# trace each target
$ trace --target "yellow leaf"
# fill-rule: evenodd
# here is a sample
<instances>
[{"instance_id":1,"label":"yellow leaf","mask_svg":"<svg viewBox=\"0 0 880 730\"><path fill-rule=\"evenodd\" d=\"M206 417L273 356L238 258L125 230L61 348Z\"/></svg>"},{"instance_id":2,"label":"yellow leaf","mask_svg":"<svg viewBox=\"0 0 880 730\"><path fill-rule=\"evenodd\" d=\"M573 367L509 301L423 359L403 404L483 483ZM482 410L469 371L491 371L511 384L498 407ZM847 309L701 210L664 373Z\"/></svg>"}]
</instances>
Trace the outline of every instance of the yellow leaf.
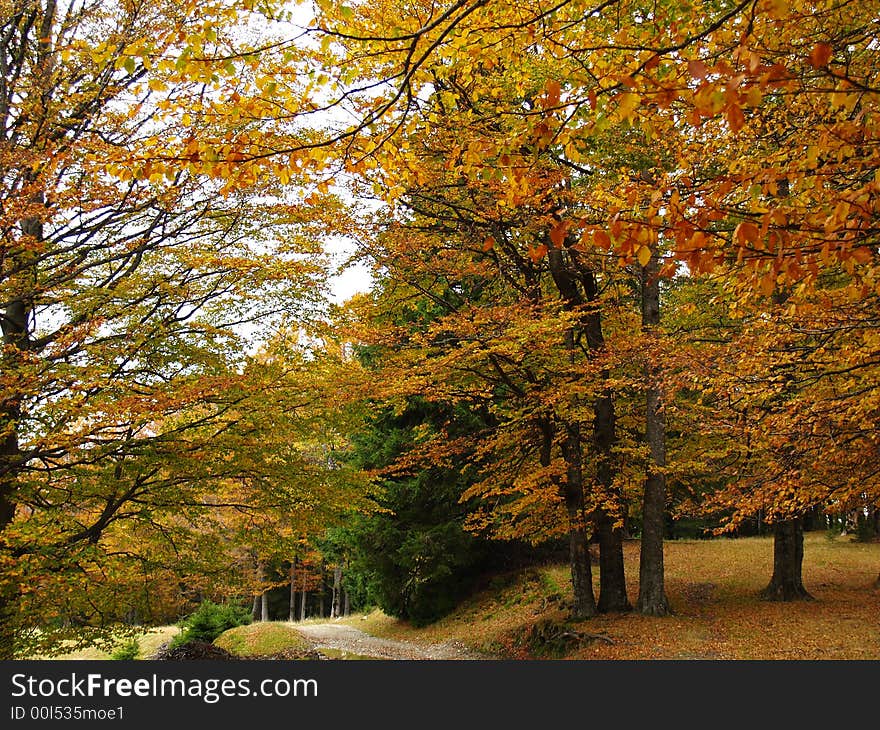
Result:
<instances>
[{"instance_id":1,"label":"yellow leaf","mask_svg":"<svg viewBox=\"0 0 880 730\"><path fill-rule=\"evenodd\" d=\"M619 95L619 101L617 111L620 119L623 120L629 119L633 116L635 111L640 106L640 97L638 94L631 92L626 92Z\"/></svg>"},{"instance_id":2,"label":"yellow leaf","mask_svg":"<svg viewBox=\"0 0 880 730\"><path fill-rule=\"evenodd\" d=\"M759 86L751 86L746 94L746 101L749 106L756 107L761 104L763 96L762 92Z\"/></svg>"},{"instance_id":3,"label":"yellow leaf","mask_svg":"<svg viewBox=\"0 0 880 730\"><path fill-rule=\"evenodd\" d=\"M789 10L789 4L788 0L768 0L767 5L770 17L773 19L782 19L788 16Z\"/></svg>"},{"instance_id":4,"label":"yellow leaf","mask_svg":"<svg viewBox=\"0 0 880 730\"><path fill-rule=\"evenodd\" d=\"M651 250L648 246L642 245L639 249L637 253L637 257L640 265L644 267L647 266L651 258Z\"/></svg>"}]
</instances>

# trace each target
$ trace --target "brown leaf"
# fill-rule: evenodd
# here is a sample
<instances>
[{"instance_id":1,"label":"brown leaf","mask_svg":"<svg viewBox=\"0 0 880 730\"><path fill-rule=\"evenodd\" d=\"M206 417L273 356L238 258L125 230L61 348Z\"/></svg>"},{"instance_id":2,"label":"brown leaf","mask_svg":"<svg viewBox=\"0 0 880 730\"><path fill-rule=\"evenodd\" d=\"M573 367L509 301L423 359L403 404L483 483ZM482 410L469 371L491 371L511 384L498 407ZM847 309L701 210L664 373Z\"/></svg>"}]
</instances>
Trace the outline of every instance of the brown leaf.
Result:
<instances>
[{"instance_id":1,"label":"brown leaf","mask_svg":"<svg viewBox=\"0 0 880 730\"><path fill-rule=\"evenodd\" d=\"M708 73L708 69L705 63L700 60L690 60L687 65L689 74L696 80L702 80Z\"/></svg>"},{"instance_id":2,"label":"brown leaf","mask_svg":"<svg viewBox=\"0 0 880 730\"><path fill-rule=\"evenodd\" d=\"M809 56L810 63L815 69L826 67L829 63L833 54L833 49L829 44L823 43L818 43L813 48Z\"/></svg>"}]
</instances>

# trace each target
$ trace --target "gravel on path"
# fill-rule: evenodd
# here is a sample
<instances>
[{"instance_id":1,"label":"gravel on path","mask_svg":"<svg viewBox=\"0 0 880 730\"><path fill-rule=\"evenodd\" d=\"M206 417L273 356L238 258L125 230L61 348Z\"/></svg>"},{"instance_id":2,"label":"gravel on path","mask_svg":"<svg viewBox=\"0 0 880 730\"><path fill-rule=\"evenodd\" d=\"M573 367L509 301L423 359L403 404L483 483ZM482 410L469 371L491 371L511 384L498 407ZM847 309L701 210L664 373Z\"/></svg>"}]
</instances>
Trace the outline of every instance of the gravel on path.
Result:
<instances>
[{"instance_id":1,"label":"gravel on path","mask_svg":"<svg viewBox=\"0 0 880 730\"><path fill-rule=\"evenodd\" d=\"M305 624L294 623L289 624L313 641L318 649L325 648L378 659L401 660L471 660L492 658L472 651L459 642L451 641L435 644L417 644L412 642L375 637L346 624L326 623Z\"/></svg>"}]
</instances>

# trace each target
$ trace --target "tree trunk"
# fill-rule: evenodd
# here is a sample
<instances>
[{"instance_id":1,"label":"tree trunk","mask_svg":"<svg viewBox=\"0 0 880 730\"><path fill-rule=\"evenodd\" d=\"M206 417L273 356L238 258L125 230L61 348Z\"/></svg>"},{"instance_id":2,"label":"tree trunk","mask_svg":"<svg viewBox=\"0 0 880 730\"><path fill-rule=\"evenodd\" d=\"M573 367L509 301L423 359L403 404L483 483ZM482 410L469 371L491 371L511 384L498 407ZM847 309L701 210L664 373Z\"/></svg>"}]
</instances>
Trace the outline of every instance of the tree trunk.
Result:
<instances>
[{"instance_id":1,"label":"tree trunk","mask_svg":"<svg viewBox=\"0 0 880 730\"><path fill-rule=\"evenodd\" d=\"M14 377L0 399L0 428L5 434L0 441L0 536L15 518L18 474L22 466L19 432L23 394L10 387L15 381ZM8 302L0 316L3 343L2 370L7 377L15 373L21 364L22 354L31 348L30 326L33 310L33 303L29 296L21 296ZM12 581L0 584L0 660L13 658L15 649L15 627L19 601L19 588ZM30 238L38 242L43 240L43 224L39 219L29 218L21 222L22 238ZM42 193L35 195L34 202L43 203Z\"/></svg>"},{"instance_id":2,"label":"tree trunk","mask_svg":"<svg viewBox=\"0 0 880 730\"><path fill-rule=\"evenodd\" d=\"M582 309L585 303L596 304L599 296L598 283L594 271L574 248L561 249L550 245L548 252L548 264L552 278L569 311L582 310L576 339L574 328L567 329L565 345L573 365L580 335L585 336L590 358L594 359L602 356L605 349L600 310L596 307L588 310ZM597 607L598 611L625 611L631 608L626 596L621 529L613 529L611 518L602 509L596 511L596 524L599 535L600 553L600 593ZM615 416L612 390L608 387L594 404L593 433L597 465L597 480L603 492L597 496L599 502L614 499L614 458L612 452L615 440ZM583 602L590 599L585 595L586 567L590 565L588 552L583 559L572 553L573 582L576 591L581 590ZM569 501L578 499L584 504L582 475L578 481L580 495L565 495L570 524L578 525L582 522L583 507L573 522L574 513ZM581 537L575 534L570 541L573 550L581 551ZM610 378L610 371L603 369L600 377L606 381ZM575 610L590 611L589 606L577 606L577 595ZM578 427L578 453L580 454L580 432ZM567 490L575 490L570 478ZM575 580L574 570L582 574ZM584 549L588 546L584 537Z\"/></svg>"},{"instance_id":3,"label":"tree trunk","mask_svg":"<svg viewBox=\"0 0 880 730\"><path fill-rule=\"evenodd\" d=\"M295 609L296 603L295 574L296 558L292 558L291 562L289 579L289 621L293 623L296 619L296 613Z\"/></svg>"},{"instance_id":4,"label":"tree trunk","mask_svg":"<svg viewBox=\"0 0 880 730\"><path fill-rule=\"evenodd\" d=\"M596 529L598 534L599 546L600 586L597 608L600 613L630 611L632 607L627 598L623 552L623 530L614 526L615 518L599 508L596 512Z\"/></svg>"},{"instance_id":5,"label":"tree trunk","mask_svg":"<svg viewBox=\"0 0 880 730\"><path fill-rule=\"evenodd\" d=\"M578 620L588 619L596 615L597 611L593 589L592 572L585 516L580 425L575 422L566 425L566 436L562 446L563 458L567 467L566 479L560 486L565 501L568 519L569 533L569 556L571 580L573 592L572 618ZM539 423L542 434L541 462L543 466L549 466L552 456L552 448L555 428L551 418L542 418Z\"/></svg>"},{"instance_id":6,"label":"tree trunk","mask_svg":"<svg viewBox=\"0 0 880 730\"><path fill-rule=\"evenodd\" d=\"M623 552L623 533L621 527L615 527L615 517L606 510L600 507L595 512L595 522L599 543L599 556L600 576L599 597L597 607L600 612L623 612L631 610L626 591L625 572ZM606 391L604 395L597 399L594 408L594 440L596 447L598 463L597 468L597 480L603 491L602 498L617 498L614 484L614 467L612 450L615 440L616 416L612 397L610 391Z\"/></svg>"},{"instance_id":7,"label":"tree trunk","mask_svg":"<svg viewBox=\"0 0 880 730\"><path fill-rule=\"evenodd\" d=\"M308 597L307 584L307 570L302 570L302 584L301 601L300 620L303 621L306 619L307 598Z\"/></svg>"},{"instance_id":8,"label":"tree trunk","mask_svg":"<svg viewBox=\"0 0 880 730\"><path fill-rule=\"evenodd\" d=\"M799 517L794 519L777 521L774 525L774 563L773 574L769 584L761 594L762 599L770 601L783 601L812 600L812 596L805 590L802 581L803 544L804 540L802 522Z\"/></svg>"},{"instance_id":9,"label":"tree trunk","mask_svg":"<svg viewBox=\"0 0 880 730\"><path fill-rule=\"evenodd\" d=\"M803 528L805 532L819 530L827 529L823 507L819 505L808 508L803 519Z\"/></svg>"},{"instance_id":10,"label":"tree trunk","mask_svg":"<svg viewBox=\"0 0 880 730\"><path fill-rule=\"evenodd\" d=\"M256 594L253 596L252 609L252 622L258 622L261 617L261 608L262 598L261 594Z\"/></svg>"},{"instance_id":11,"label":"tree trunk","mask_svg":"<svg viewBox=\"0 0 880 730\"><path fill-rule=\"evenodd\" d=\"M350 596L347 590L343 587L344 603L344 611L343 616L350 616Z\"/></svg>"},{"instance_id":12,"label":"tree trunk","mask_svg":"<svg viewBox=\"0 0 880 730\"><path fill-rule=\"evenodd\" d=\"M665 592L663 538L666 507L666 482L663 470L666 464L665 439L665 418L662 408L661 394L657 381L658 369L650 364L650 353L646 353L646 438L651 454L651 460L645 480L643 499L643 522L640 557L638 611L644 615L665 616L670 612ZM646 342L653 343L655 339L655 329L660 323L659 266L658 254L655 248L647 265L642 270L642 327L648 336Z\"/></svg>"},{"instance_id":13,"label":"tree trunk","mask_svg":"<svg viewBox=\"0 0 880 730\"><path fill-rule=\"evenodd\" d=\"M563 447L564 456L567 466L564 494L569 526L570 567L574 599L572 609L572 619L587 619L596 615L597 609L593 590L592 571L586 527L582 461L582 451L580 425L576 422L566 423L566 435Z\"/></svg>"},{"instance_id":14,"label":"tree trunk","mask_svg":"<svg viewBox=\"0 0 880 730\"><path fill-rule=\"evenodd\" d=\"M341 582L342 576L342 568L341 564L337 564L334 568L334 579L332 592L331 613L331 618L335 618L339 617L340 613Z\"/></svg>"},{"instance_id":15,"label":"tree trunk","mask_svg":"<svg viewBox=\"0 0 880 730\"><path fill-rule=\"evenodd\" d=\"M270 621L269 610L269 591L268 589L262 593L262 602L261 620L265 622Z\"/></svg>"}]
</instances>

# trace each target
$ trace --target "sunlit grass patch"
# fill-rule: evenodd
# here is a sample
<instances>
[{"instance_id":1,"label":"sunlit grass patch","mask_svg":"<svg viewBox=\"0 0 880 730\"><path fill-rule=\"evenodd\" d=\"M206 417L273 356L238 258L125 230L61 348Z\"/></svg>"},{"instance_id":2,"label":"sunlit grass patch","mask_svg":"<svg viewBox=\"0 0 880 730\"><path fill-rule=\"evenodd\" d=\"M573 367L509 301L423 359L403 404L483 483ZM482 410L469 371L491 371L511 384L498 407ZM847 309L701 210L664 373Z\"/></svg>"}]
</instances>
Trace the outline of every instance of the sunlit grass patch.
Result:
<instances>
[{"instance_id":1,"label":"sunlit grass patch","mask_svg":"<svg viewBox=\"0 0 880 730\"><path fill-rule=\"evenodd\" d=\"M280 622L257 622L227 630L214 641L215 645L228 651L238 656L265 656L287 651L308 651L312 646L311 642L288 623Z\"/></svg>"},{"instance_id":2,"label":"sunlit grass patch","mask_svg":"<svg viewBox=\"0 0 880 730\"><path fill-rule=\"evenodd\" d=\"M148 659L163 644L169 641L180 632L179 627L174 625L149 628L134 637L139 646L139 659ZM42 655L36 655L28 658L40 660L106 660L111 658L112 651L106 651L92 647L50 657ZM129 639L120 639L120 644L125 643Z\"/></svg>"}]
</instances>

